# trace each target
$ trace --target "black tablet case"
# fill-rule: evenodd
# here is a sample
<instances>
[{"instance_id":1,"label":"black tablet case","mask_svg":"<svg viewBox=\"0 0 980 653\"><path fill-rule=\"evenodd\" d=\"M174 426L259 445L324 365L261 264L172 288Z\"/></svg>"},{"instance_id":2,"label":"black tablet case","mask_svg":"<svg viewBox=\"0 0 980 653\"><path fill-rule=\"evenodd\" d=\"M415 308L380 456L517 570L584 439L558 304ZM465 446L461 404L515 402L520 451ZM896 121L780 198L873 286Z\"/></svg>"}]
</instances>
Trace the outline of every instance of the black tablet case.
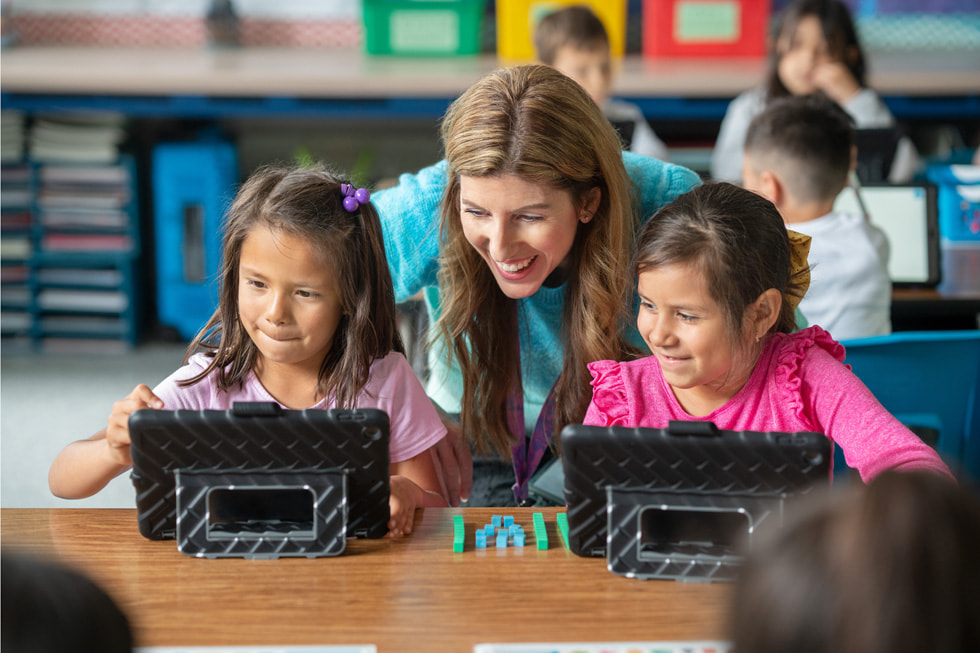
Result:
<instances>
[{"instance_id":1,"label":"black tablet case","mask_svg":"<svg viewBox=\"0 0 980 653\"><path fill-rule=\"evenodd\" d=\"M565 475L564 491L567 504L570 550L581 556L599 557L607 555L607 537L609 530L609 515L614 513L607 495L611 488L624 497L642 495L660 502L672 496L680 504L694 497L701 505L717 499L719 505L740 502L750 505L760 499L777 499L808 492L812 487L829 482L831 454L830 440L819 433L794 433L742 432L717 430L711 422L672 422L668 429L587 426L578 424L567 425L561 433L562 462ZM626 510L620 520L636 519L636 511ZM622 553L609 551L611 557Z\"/></svg>"},{"instance_id":2,"label":"black tablet case","mask_svg":"<svg viewBox=\"0 0 980 653\"><path fill-rule=\"evenodd\" d=\"M285 410L273 403L237 404L230 410L138 410L129 419L133 467L131 476L136 492L137 519L140 533L150 539L173 539L176 534L175 470L193 472L256 472L257 476L275 474L280 481L294 474L317 472L342 472L346 479L346 537L378 538L386 535L389 516L389 421L386 413L376 409L342 410Z\"/></svg>"}]
</instances>

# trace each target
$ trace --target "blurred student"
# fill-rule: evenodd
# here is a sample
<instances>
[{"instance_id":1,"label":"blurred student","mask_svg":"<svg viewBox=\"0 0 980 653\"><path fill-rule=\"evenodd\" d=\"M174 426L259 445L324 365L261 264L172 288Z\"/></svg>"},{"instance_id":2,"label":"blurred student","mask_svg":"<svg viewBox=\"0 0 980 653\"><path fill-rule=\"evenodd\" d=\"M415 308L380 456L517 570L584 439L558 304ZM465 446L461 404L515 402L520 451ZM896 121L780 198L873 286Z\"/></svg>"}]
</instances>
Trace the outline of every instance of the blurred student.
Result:
<instances>
[{"instance_id":1,"label":"blurred student","mask_svg":"<svg viewBox=\"0 0 980 653\"><path fill-rule=\"evenodd\" d=\"M820 90L838 103L853 119L857 129L894 127L896 121L877 93L867 86L865 59L848 7L839 0L797 0L785 8L775 23L774 41L771 45L767 77L762 84L741 94L731 102L723 119L712 155L710 171L712 179L736 182L740 180L744 139L750 121L774 99L792 95L806 95ZM895 183L911 180L919 166L919 158L911 141L905 136L899 141L890 169L888 181Z\"/></svg>"},{"instance_id":2,"label":"blurred student","mask_svg":"<svg viewBox=\"0 0 980 653\"><path fill-rule=\"evenodd\" d=\"M132 653L133 637L128 619L119 607L105 591L83 574L67 567L18 552L5 550L0 558L0 648L5 653Z\"/></svg>"},{"instance_id":3,"label":"blurred student","mask_svg":"<svg viewBox=\"0 0 980 653\"><path fill-rule=\"evenodd\" d=\"M540 62L552 66L573 79L584 88L619 132L626 146L630 151L666 161L668 156L667 147L656 135L637 105L610 97L613 74L609 37L601 20L587 6L570 6L545 15L539 22L533 37L536 55Z\"/></svg>"},{"instance_id":4,"label":"blurred student","mask_svg":"<svg viewBox=\"0 0 980 653\"><path fill-rule=\"evenodd\" d=\"M775 204L788 228L812 237L808 258L811 269L810 286L799 307L808 323L821 326L839 340L890 334L891 283L888 272L889 244L885 234L862 214L833 211L835 199L847 184L852 161L852 130L850 117L823 93L808 96L789 96L775 100L751 122L746 135L742 185L768 198Z\"/></svg>"},{"instance_id":5,"label":"blurred student","mask_svg":"<svg viewBox=\"0 0 980 653\"><path fill-rule=\"evenodd\" d=\"M959 653L980 650L980 563L976 552L980 536L980 504L969 491L939 476L921 472L888 472L877 477L867 485L853 484L795 507L781 528L757 533L735 586L731 629L734 648L740 653Z\"/></svg>"}]
</instances>

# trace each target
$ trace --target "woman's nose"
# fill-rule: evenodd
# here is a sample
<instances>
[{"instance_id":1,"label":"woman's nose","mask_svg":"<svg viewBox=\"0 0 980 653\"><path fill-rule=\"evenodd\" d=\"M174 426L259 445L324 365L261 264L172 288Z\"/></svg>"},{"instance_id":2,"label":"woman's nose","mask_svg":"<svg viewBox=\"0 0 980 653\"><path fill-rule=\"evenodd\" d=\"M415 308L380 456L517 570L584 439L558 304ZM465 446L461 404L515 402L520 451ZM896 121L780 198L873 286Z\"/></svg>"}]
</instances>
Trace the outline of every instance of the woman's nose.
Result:
<instances>
[{"instance_id":1,"label":"woman's nose","mask_svg":"<svg viewBox=\"0 0 980 653\"><path fill-rule=\"evenodd\" d=\"M513 233L508 220L495 218L490 221L487 227L486 236L488 243L488 250L493 257L497 260L502 261L507 259L513 242Z\"/></svg>"}]
</instances>

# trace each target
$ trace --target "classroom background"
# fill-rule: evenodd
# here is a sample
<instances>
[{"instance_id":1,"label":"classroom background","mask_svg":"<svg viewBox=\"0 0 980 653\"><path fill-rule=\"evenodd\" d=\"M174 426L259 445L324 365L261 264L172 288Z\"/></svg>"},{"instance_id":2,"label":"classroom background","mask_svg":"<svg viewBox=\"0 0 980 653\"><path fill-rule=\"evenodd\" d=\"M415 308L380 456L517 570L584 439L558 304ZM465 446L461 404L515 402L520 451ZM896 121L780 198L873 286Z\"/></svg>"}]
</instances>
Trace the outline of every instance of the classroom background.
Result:
<instances>
[{"instance_id":1,"label":"classroom background","mask_svg":"<svg viewBox=\"0 0 980 653\"><path fill-rule=\"evenodd\" d=\"M439 160L438 120L455 95L498 65L531 60L529 15L568 3L521 0L280 0L274 3L257 0L24 0L1 3L0 105L2 112L2 248L0 506L33 507L65 505L47 492L46 475L51 458L70 440L86 437L103 426L112 403L141 381L153 385L180 364L184 346L212 311L221 214L237 183L262 162L323 160L372 187ZM787 0L737 0L708 3L678 0L588 1L607 25L618 66L612 95L637 103L676 161L704 173L723 112L731 98L762 80L768 22ZM929 165L968 164L980 140L980 7L975 0L850 0L869 63L869 78ZM954 298L916 295L897 303L896 329L976 328L980 304L980 226L954 242L958 264L944 272L967 290ZM83 505L131 507L133 496L126 477ZM965 201L957 188L980 183L952 176L946 184L955 210ZM414 331L416 315L409 306L403 317L408 334Z\"/></svg>"}]
</instances>

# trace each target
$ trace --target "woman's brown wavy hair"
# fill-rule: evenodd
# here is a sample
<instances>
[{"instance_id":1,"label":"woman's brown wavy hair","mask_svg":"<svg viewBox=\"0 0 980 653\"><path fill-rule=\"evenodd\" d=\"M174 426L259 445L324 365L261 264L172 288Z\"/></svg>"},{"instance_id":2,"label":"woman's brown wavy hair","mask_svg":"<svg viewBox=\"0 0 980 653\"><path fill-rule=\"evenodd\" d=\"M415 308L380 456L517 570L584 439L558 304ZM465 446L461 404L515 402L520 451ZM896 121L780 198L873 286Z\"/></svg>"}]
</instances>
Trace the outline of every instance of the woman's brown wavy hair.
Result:
<instances>
[{"instance_id":1,"label":"woman's brown wavy hair","mask_svg":"<svg viewBox=\"0 0 980 653\"><path fill-rule=\"evenodd\" d=\"M386 259L378 214L371 203L363 204L353 213L343 207L342 180L322 168L268 167L259 168L240 188L225 218L219 307L188 347L187 357L200 350L211 357L205 371L183 383L191 386L214 372L219 389L226 390L242 383L255 365L258 351L239 319L239 269L242 244L254 228L263 226L304 239L314 247L321 262L333 270L343 314L319 371L317 397L334 396L338 407L353 408L356 397L367 381L371 364L391 351L404 352L396 321L393 287Z\"/></svg>"},{"instance_id":2,"label":"woman's brown wavy hair","mask_svg":"<svg viewBox=\"0 0 980 653\"><path fill-rule=\"evenodd\" d=\"M581 421L592 394L587 363L603 359L620 359L628 349L620 335L630 303L631 282L629 256L637 223L633 199L634 192L622 162L619 136L592 100L576 82L546 65L526 65L495 71L477 82L453 103L442 121L442 136L450 174L442 205L440 285L442 313L437 323L437 337L445 338L460 364L463 380L461 427L481 454L492 449L509 460L514 439L507 426L506 403L511 386L519 381L517 303L502 293L489 267L464 237L460 217L460 176L483 178L507 175L568 192L575 206L581 208L593 187L601 190L601 201L592 221L580 224L569 256L570 262L562 319L563 367L556 384L556 433L566 424Z\"/></svg>"}]
</instances>

